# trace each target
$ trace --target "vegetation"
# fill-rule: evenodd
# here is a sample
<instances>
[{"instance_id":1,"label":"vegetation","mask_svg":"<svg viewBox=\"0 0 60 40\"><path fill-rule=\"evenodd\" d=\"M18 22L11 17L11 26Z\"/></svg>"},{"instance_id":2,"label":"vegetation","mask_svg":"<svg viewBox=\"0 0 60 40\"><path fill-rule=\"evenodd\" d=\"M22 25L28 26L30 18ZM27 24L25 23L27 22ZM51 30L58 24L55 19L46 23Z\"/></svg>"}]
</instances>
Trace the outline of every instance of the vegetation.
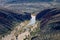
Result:
<instances>
[{"instance_id":1,"label":"vegetation","mask_svg":"<svg viewBox=\"0 0 60 40\"><path fill-rule=\"evenodd\" d=\"M32 37L37 35L40 31L40 28L39 27L37 28L33 31L30 32L30 33Z\"/></svg>"}]
</instances>

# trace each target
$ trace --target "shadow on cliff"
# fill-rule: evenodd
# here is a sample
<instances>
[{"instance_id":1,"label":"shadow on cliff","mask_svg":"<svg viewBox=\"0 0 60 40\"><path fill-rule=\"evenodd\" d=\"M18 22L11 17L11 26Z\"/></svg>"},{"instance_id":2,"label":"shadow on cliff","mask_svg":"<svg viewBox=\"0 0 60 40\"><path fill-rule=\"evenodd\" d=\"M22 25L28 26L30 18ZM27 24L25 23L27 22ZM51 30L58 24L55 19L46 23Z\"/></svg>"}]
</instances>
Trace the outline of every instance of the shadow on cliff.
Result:
<instances>
[{"instance_id":1,"label":"shadow on cliff","mask_svg":"<svg viewBox=\"0 0 60 40\"><path fill-rule=\"evenodd\" d=\"M59 8L50 8L50 9L46 9L38 13L36 16L36 19L37 21L41 21L39 23L40 32L36 33L41 36L34 37L31 40L60 40L60 38L59 37L60 36L60 9ZM59 36L58 36L59 33ZM56 34L56 37L55 37ZM49 35L50 35L50 36ZM49 36L49 37L48 37ZM53 36L53 37L52 37Z\"/></svg>"},{"instance_id":2,"label":"shadow on cliff","mask_svg":"<svg viewBox=\"0 0 60 40\"><path fill-rule=\"evenodd\" d=\"M26 12L23 13L25 14L14 12L10 10L2 8L0 8L0 35L5 35L3 34L8 33L8 31L14 30L12 28L16 27L15 26L15 24L23 22L27 20L30 20L31 18L31 14Z\"/></svg>"}]
</instances>

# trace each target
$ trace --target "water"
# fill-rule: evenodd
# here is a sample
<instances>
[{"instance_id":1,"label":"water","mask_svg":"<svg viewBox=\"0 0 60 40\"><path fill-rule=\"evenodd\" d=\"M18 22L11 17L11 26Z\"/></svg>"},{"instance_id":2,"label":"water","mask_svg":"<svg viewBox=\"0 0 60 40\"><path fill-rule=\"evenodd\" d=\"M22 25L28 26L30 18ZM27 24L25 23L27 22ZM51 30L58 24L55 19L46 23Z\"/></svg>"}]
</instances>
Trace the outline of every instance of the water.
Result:
<instances>
[{"instance_id":1,"label":"water","mask_svg":"<svg viewBox=\"0 0 60 40\"><path fill-rule=\"evenodd\" d=\"M35 21L35 16L31 15L31 17L32 17L30 21L27 25L27 26L31 26L29 25L33 26L35 24L36 20Z\"/></svg>"}]
</instances>

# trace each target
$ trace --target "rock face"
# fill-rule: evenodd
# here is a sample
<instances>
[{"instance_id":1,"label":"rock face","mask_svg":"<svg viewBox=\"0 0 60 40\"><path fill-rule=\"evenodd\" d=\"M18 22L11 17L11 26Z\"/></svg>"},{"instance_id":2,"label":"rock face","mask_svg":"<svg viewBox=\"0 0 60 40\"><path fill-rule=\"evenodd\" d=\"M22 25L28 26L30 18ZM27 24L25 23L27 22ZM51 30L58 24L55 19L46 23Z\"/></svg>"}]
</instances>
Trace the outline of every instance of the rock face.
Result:
<instances>
[{"instance_id":1,"label":"rock face","mask_svg":"<svg viewBox=\"0 0 60 40\"><path fill-rule=\"evenodd\" d=\"M37 13L36 20L39 20L40 21L40 25L39 28L40 26L40 31L38 35L41 35L39 36L34 38L36 39L33 39L33 40L37 39L35 40L60 40L59 36L60 38L60 9L54 8L55 9L51 8L53 9L48 9L44 10L38 14Z\"/></svg>"},{"instance_id":2,"label":"rock face","mask_svg":"<svg viewBox=\"0 0 60 40\"><path fill-rule=\"evenodd\" d=\"M5 35L5 34L9 32L7 31L10 31L14 29L15 25L16 24L20 23L26 20L30 20L31 19L31 15L28 13L23 13L25 14L20 13L16 13L12 11L10 11L7 9L8 10L2 9L0 9L0 35Z\"/></svg>"},{"instance_id":3,"label":"rock face","mask_svg":"<svg viewBox=\"0 0 60 40\"><path fill-rule=\"evenodd\" d=\"M28 24L32 21L27 21L27 20L23 22L22 21L19 25L18 24L12 32L11 30L11 33L3 37L2 36L2 40L30 40L30 38L31 40L30 35L31 37L30 32L36 29L37 27L37 26L34 22L34 25L30 25L29 26ZM26 25L27 25L28 25L27 27ZM34 20L35 20L35 19L34 18ZM26 31L26 29L27 29L27 30ZM12 38L12 36L13 36L13 37Z\"/></svg>"},{"instance_id":4,"label":"rock face","mask_svg":"<svg viewBox=\"0 0 60 40\"><path fill-rule=\"evenodd\" d=\"M49 14L49 12L57 8L52 8L50 9L45 9L37 14L36 16L36 20L40 20L45 16L43 15Z\"/></svg>"}]
</instances>

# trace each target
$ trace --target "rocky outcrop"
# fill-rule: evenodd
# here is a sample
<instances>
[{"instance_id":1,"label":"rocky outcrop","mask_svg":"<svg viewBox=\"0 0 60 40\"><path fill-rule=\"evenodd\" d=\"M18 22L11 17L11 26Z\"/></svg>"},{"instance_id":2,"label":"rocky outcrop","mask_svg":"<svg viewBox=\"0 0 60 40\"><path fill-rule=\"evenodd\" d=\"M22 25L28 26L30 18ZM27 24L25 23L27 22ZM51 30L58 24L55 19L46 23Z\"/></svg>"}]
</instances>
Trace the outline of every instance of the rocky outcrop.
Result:
<instances>
[{"instance_id":1,"label":"rocky outcrop","mask_svg":"<svg viewBox=\"0 0 60 40\"><path fill-rule=\"evenodd\" d=\"M11 31L12 31L17 24L22 22L26 20L30 20L31 19L31 15L28 13L23 13L25 14L19 13L18 13L11 11L7 9L6 10L4 9L0 9L0 35L6 35L6 33L9 34L10 32Z\"/></svg>"},{"instance_id":2,"label":"rocky outcrop","mask_svg":"<svg viewBox=\"0 0 60 40\"><path fill-rule=\"evenodd\" d=\"M35 40L60 40L59 36L60 38L60 9L56 9L58 8L54 9L48 9L44 10L38 14L37 13L36 19L40 21L39 23L40 27L39 25L40 29L40 32L37 34L40 35L32 39Z\"/></svg>"}]
</instances>

